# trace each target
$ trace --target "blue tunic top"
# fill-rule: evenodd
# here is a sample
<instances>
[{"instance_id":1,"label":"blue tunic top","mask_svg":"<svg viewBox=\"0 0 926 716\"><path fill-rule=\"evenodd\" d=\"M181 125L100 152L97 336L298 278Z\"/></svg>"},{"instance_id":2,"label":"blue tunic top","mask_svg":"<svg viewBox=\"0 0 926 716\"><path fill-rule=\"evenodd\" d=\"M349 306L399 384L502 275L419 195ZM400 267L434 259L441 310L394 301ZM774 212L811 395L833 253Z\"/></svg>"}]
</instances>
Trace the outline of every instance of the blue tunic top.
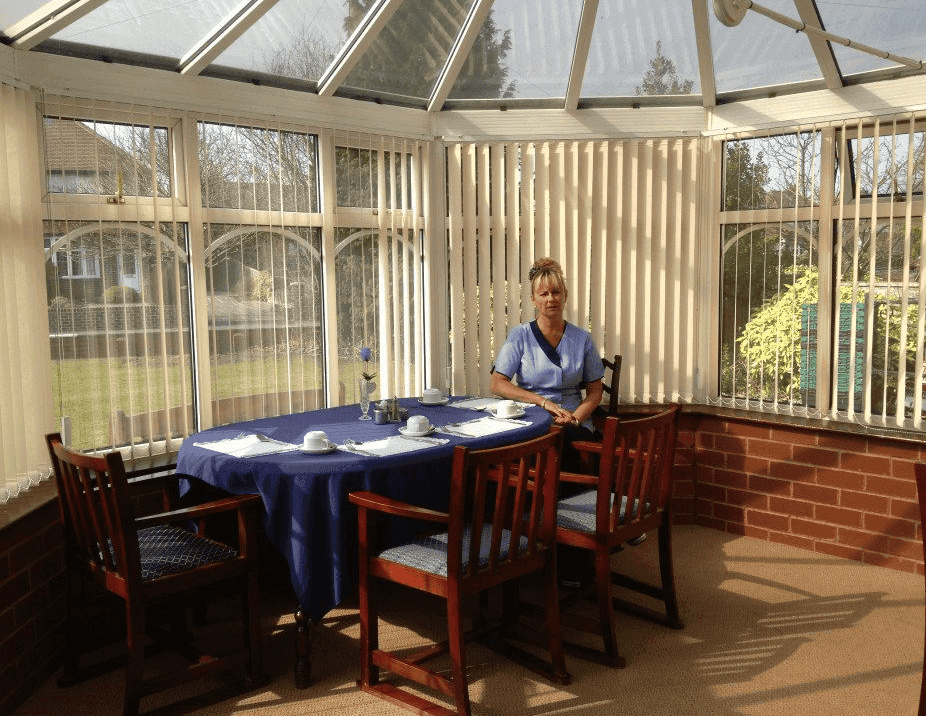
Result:
<instances>
[{"instance_id":1,"label":"blue tunic top","mask_svg":"<svg viewBox=\"0 0 926 716\"><path fill-rule=\"evenodd\" d=\"M559 404L569 411L575 410L582 401L579 385L603 379L604 371L600 355L589 332L567 323L562 337L555 350L536 327L536 322L522 323L512 330L499 352L494 366L496 371L510 379L516 379L518 386Z\"/></svg>"}]
</instances>

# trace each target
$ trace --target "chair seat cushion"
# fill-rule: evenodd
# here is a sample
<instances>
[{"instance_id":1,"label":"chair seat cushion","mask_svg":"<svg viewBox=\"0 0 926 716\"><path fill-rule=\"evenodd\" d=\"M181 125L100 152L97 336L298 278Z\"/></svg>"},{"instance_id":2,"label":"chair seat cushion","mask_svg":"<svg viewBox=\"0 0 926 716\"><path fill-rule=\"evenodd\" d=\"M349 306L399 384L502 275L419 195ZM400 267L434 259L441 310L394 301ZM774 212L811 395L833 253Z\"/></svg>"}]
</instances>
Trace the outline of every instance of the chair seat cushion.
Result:
<instances>
[{"instance_id":1,"label":"chair seat cushion","mask_svg":"<svg viewBox=\"0 0 926 716\"><path fill-rule=\"evenodd\" d=\"M589 490L558 501L557 506L557 527L592 534L596 532L596 514L597 490ZM620 519L622 523L626 512L627 497L623 496L621 502ZM610 500L610 507L613 507L614 497L612 492Z\"/></svg>"},{"instance_id":2,"label":"chair seat cushion","mask_svg":"<svg viewBox=\"0 0 926 716\"><path fill-rule=\"evenodd\" d=\"M448 573L447 568L448 533L444 533L427 536L414 542L387 549L380 553L378 557L385 560L437 575L446 577ZM479 557L479 569L487 567L491 536L491 525L487 524L481 534ZM469 561L468 557L471 541L471 529L466 526L463 535L463 573L468 569ZM503 529L501 538L500 559L507 559L510 547L511 534L509 530ZM528 544L527 537L520 537L521 552L526 551Z\"/></svg>"},{"instance_id":3,"label":"chair seat cushion","mask_svg":"<svg viewBox=\"0 0 926 716\"><path fill-rule=\"evenodd\" d=\"M186 571L195 567L233 559L238 556L238 552L229 546L195 534L187 530L169 525L159 525L138 530L138 538L143 581Z\"/></svg>"}]
</instances>

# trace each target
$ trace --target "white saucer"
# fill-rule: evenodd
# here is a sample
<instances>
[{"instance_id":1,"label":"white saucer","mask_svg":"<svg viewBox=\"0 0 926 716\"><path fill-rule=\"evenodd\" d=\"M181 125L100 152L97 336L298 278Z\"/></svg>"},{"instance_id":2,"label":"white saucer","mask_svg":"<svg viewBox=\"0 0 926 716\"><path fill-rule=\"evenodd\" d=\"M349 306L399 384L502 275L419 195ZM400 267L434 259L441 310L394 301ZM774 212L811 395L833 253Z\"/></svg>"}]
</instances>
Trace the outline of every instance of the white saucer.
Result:
<instances>
[{"instance_id":1,"label":"white saucer","mask_svg":"<svg viewBox=\"0 0 926 716\"><path fill-rule=\"evenodd\" d=\"M315 449L315 448L300 447L299 450L307 454L323 454L331 452L335 450L338 446L333 442L329 440L327 442L327 447Z\"/></svg>"},{"instance_id":2,"label":"white saucer","mask_svg":"<svg viewBox=\"0 0 926 716\"><path fill-rule=\"evenodd\" d=\"M431 402L430 401L426 401L422 398L419 398L419 403L423 405L430 406L434 406L443 405L448 403L450 399L449 397L444 397L439 400Z\"/></svg>"},{"instance_id":3,"label":"white saucer","mask_svg":"<svg viewBox=\"0 0 926 716\"><path fill-rule=\"evenodd\" d=\"M495 406L490 406L485 409L494 417L502 419L510 419L522 417L525 413L523 408L518 407L518 411L509 415L503 416L498 416Z\"/></svg>"},{"instance_id":4,"label":"white saucer","mask_svg":"<svg viewBox=\"0 0 926 716\"><path fill-rule=\"evenodd\" d=\"M422 432L413 432L409 430L407 426L400 426L398 429L401 434L405 436L414 437L420 437L428 435L434 431L434 426L432 425L426 431Z\"/></svg>"}]
</instances>

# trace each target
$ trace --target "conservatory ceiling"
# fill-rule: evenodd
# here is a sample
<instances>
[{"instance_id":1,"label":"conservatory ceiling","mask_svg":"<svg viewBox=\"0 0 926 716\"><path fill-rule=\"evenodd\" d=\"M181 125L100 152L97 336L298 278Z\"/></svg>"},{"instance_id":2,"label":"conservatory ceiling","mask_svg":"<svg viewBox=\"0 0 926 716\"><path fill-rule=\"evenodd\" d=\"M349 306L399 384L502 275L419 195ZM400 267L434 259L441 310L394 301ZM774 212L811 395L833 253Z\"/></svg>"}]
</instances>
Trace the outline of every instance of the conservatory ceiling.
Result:
<instances>
[{"instance_id":1,"label":"conservatory ceiling","mask_svg":"<svg viewBox=\"0 0 926 716\"><path fill-rule=\"evenodd\" d=\"M462 108L551 107L574 108L658 105L716 105L740 99L847 86L925 72L921 61L926 55L926 2L913 0L762 0L761 4L743 0L50 0L1 0L0 40L14 49L155 68L181 74L227 78L331 96L351 97L436 111Z\"/></svg>"}]
</instances>

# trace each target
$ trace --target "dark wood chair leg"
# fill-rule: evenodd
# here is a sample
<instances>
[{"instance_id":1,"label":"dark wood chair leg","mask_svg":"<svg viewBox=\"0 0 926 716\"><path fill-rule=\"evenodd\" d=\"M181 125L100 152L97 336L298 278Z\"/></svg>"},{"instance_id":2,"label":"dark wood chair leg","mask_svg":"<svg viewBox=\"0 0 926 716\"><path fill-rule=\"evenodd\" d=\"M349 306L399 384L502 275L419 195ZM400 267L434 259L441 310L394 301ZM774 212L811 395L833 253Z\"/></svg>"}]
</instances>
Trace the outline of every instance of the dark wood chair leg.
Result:
<instances>
[{"instance_id":1,"label":"dark wood chair leg","mask_svg":"<svg viewBox=\"0 0 926 716\"><path fill-rule=\"evenodd\" d=\"M133 608L127 603L126 608L127 654L123 716L137 716L141 697L141 686L143 678L145 626L145 608Z\"/></svg>"},{"instance_id":2,"label":"dark wood chair leg","mask_svg":"<svg viewBox=\"0 0 926 716\"><path fill-rule=\"evenodd\" d=\"M604 649L607 659L617 667L623 667L624 663L618 652L615 633L616 629L612 598L610 568L610 552L606 549L599 549L595 555L596 589L601 633Z\"/></svg>"},{"instance_id":3,"label":"dark wood chair leg","mask_svg":"<svg viewBox=\"0 0 926 716\"><path fill-rule=\"evenodd\" d=\"M558 590L558 578L555 559L551 559L548 563L545 570L545 591L546 595L545 612L545 620L547 628L547 648L551 658L552 678L564 684L571 683L571 677L566 668L565 653L562 638Z\"/></svg>"},{"instance_id":4,"label":"dark wood chair leg","mask_svg":"<svg viewBox=\"0 0 926 716\"><path fill-rule=\"evenodd\" d=\"M301 607L297 607L294 613L296 629L295 636L295 648L296 656L294 668L294 681L296 688L301 689L307 688L311 683L311 632L314 624L305 614Z\"/></svg>"},{"instance_id":5,"label":"dark wood chair leg","mask_svg":"<svg viewBox=\"0 0 926 716\"><path fill-rule=\"evenodd\" d=\"M676 629L684 629L684 624L679 615L674 575L671 545L671 524L667 513L666 521L659 529L659 552L662 595L666 610L666 624L670 627Z\"/></svg>"},{"instance_id":6,"label":"dark wood chair leg","mask_svg":"<svg viewBox=\"0 0 926 716\"><path fill-rule=\"evenodd\" d=\"M461 716L470 716L471 711L466 672L465 648L462 601L460 594L451 592L447 598L448 632L448 644L451 661L451 670L453 681L453 696L458 712Z\"/></svg>"}]
</instances>

